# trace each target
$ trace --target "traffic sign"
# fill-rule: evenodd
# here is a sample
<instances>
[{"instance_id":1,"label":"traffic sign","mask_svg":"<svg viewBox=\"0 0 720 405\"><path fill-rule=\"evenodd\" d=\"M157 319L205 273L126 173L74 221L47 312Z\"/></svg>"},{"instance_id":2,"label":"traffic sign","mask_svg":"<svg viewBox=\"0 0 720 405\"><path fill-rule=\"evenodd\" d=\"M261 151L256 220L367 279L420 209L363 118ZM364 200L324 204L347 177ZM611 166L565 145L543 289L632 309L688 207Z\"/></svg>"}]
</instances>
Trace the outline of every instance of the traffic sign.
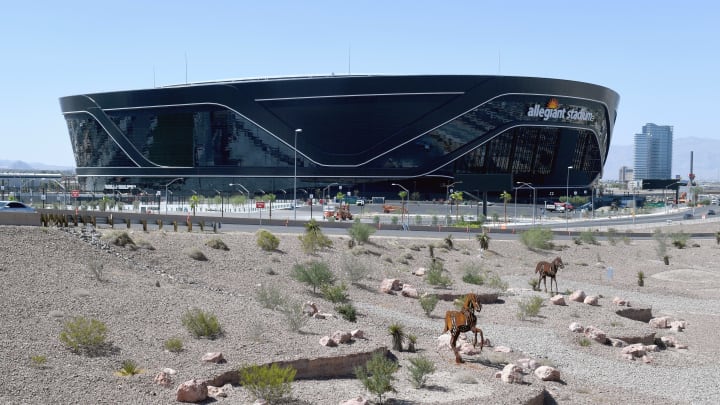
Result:
<instances>
[{"instance_id":1,"label":"traffic sign","mask_svg":"<svg viewBox=\"0 0 720 405\"><path fill-rule=\"evenodd\" d=\"M261 201L257 201L256 204L256 208L265 208L265 202Z\"/></svg>"}]
</instances>

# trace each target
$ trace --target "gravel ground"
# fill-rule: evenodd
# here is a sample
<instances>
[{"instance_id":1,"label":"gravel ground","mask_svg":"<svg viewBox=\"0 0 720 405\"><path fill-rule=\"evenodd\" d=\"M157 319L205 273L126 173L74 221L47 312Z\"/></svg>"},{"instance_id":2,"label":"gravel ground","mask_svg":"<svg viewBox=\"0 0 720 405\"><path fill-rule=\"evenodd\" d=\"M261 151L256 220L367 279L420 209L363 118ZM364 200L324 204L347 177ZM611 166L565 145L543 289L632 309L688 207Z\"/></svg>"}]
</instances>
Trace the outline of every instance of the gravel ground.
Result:
<instances>
[{"instance_id":1,"label":"gravel ground","mask_svg":"<svg viewBox=\"0 0 720 405\"><path fill-rule=\"evenodd\" d=\"M350 251L347 237L333 237L334 247L311 257L302 253L297 235L274 233L281 239L279 250L268 254L257 247L255 234L130 230L129 235L141 248L103 247L99 235L111 233L111 229L90 230L3 226L0 254L0 361L6 370L0 377L0 403L24 404L67 403L174 403L176 385L193 378L209 378L247 364L355 353L392 345L386 328L393 322L402 323L406 332L417 336L418 353L394 352L401 367L387 404L524 403L546 389L556 403L579 404L676 403L720 404L720 345L714 335L720 322L720 249L714 239L690 240L687 249L668 248L670 266L664 265L656 253L657 241L620 238L613 244L603 238L598 246L558 241L556 250L533 252L514 241L491 239L490 250L481 253L477 241L456 239L452 250L437 247L433 250L454 282L448 289L435 288L411 272L430 263L428 244L440 246L443 238L428 239L372 237L370 243ZM510 286L497 303L483 305L478 323L493 346L509 346L513 353L496 353L491 346L457 366L449 349L437 349L445 311L453 308L452 303L441 301L429 318L415 299L378 292L382 278L397 278L425 292L463 293L492 289L464 283L461 278L469 265L497 273ZM292 331L281 313L263 307L256 297L261 286L278 290L288 302L316 301L322 312L335 313L332 304L289 276L294 264L312 260L324 261L342 280L347 262L368 268L367 277L358 285L348 285L348 295L360 314L355 324L341 318L309 319L299 333ZM651 307L654 314L688 321L686 331L657 330L657 336L674 334L688 350L669 349L654 353L651 364L621 359L620 349L594 343L587 347L579 345L579 336L567 328L572 322L599 327L610 334L647 333L649 325L617 316L611 300L616 296L629 300L634 307ZM64 347L58 337L65 321L79 315L102 320L108 327L109 350L97 356L77 355ZM560 255L567 266L557 276L561 293L582 289L588 294L601 296L599 307L572 302L565 306L553 306L546 300L550 295L529 289L536 262ZM335 404L359 396L373 398L356 379L330 379L293 382L293 399L303 404ZM506 385L493 377L505 364L525 356L560 369L562 382L542 382L529 373L522 384ZM194 339L181 324L181 316L192 307L215 313L225 332L218 340ZM408 380L408 359L421 355L431 359L437 368L424 389L413 389ZM361 328L367 337L332 349L318 345L319 338L339 330L348 331ZM538 317L518 320L518 302L533 295L546 299ZM254 402L247 391L236 385L218 402L245 404ZM171 389L154 384L152 378L165 366L177 370ZM145 372L128 378L114 375L124 359L134 360ZM203 353L221 351L229 363L214 366L200 362ZM183 340L184 350L178 354L165 351L162 343L174 336ZM229 251L211 249L204 243L218 237L230 247ZM209 258L198 262L187 255L195 247ZM637 287L637 271L645 272L645 287ZM33 363L32 356L45 356L45 364Z\"/></svg>"}]
</instances>

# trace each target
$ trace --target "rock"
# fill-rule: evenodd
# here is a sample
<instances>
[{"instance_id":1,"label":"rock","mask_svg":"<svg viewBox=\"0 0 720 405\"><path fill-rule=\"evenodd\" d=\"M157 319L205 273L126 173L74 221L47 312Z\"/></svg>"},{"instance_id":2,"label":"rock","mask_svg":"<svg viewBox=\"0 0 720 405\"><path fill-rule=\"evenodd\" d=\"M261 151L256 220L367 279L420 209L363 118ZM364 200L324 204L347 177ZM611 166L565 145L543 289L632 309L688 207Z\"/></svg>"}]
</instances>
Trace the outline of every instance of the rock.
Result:
<instances>
[{"instance_id":1,"label":"rock","mask_svg":"<svg viewBox=\"0 0 720 405\"><path fill-rule=\"evenodd\" d=\"M228 395L224 387L207 386L208 394L208 396L214 398L224 398L228 397Z\"/></svg>"},{"instance_id":2,"label":"rock","mask_svg":"<svg viewBox=\"0 0 720 405\"><path fill-rule=\"evenodd\" d=\"M584 331L584 327L578 323L576 322L574 322L569 325L570 332L571 331L577 333L582 332Z\"/></svg>"},{"instance_id":3,"label":"rock","mask_svg":"<svg viewBox=\"0 0 720 405\"><path fill-rule=\"evenodd\" d=\"M416 288L415 288L408 284L404 284L401 291L401 295L406 297L413 298L419 298L419 294Z\"/></svg>"},{"instance_id":4,"label":"rock","mask_svg":"<svg viewBox=\"0 0 720 405\"><path fill-rule=\"evenodd\" d=\"M628 354L626 355L631 355L633 357L641 357L645 355L646 353L644 346L644 345L637 343L639 344L632 344L622 348L621 352L623 355Z\"/></svg>"},{"instance_id":5,"label":"rock","mask_svg":"<svg viewBox=\"0 0 720 405\"><path fill-rule=\"evenodd\" d=\"M496 346L494 349L495 352L509 353L512 352L512 349L508 347L504 346Z\"/></svg>"},{"instance_id":6,"label":"rock","mask_svg":"<svg viewBox=\"0 0 720 405\"><path fill-rule=\"evenodd\" d=\"M177 389L176 394L176 400L179 402L184 402L197 403L206 400L208 395L207 383L194 379L182 383Z\"/></svg>"},{"instance_id":7,"label":"rock","mask_svg":"<svg viewBox=\"0 0 720 405\"><path fill-rule=\"evenodd\" d=\"M614 305L621 306L626 306L627 302L626 300L618 297L614 297L612 302Z\"/></svg>"},{"instance_id":8,"label":"rock","mask_svg":"<svg viewBox=\"0 0 720 405\"><path fill-rule=\"evenodd\" d=\"M572 301L579 302L583 302L586 296L585 292L582 290L577 290L570 295L569 300Z\"/></svg>"},{"instance_id":9,"label":"rock","mask_svg":"<svg viewBox=\"0 0 720 405\"><path fill-rule=\"evenodd\" d=\"M177 371L171 368L163 368L161 371L171 376L176 374L177 372Z\"/></svg>"},{"instance_id":10,"label":"rock","mask_svg":"<svg viewBox=\"0 0 720 405\"><path fill-rule=\"evenodd\" d=\"M688 345L684 344L677 343L675 346L677 349L688 349Z\"/></svg>"},{"instance_id":11,"label":"rock","mask_svg":"<svg viewBox=\"0 0 720 405\"><path fill-rule=\"evenodd\" d=\"M671 323L670 321L669 327L674 331L679 332L684 330L685 328L686 323L683 321L672 321Z\"/></svg>"},{"instance_id":12,"label":"rock","mask_svg":"<svg viewBox=\"0 0 720 405\"><path fill-rule=\"evenodd\" d=\"M661 337L660 338L661 342L667 347L673 347L677 346L677 341L675 337L673 336L663 336Z\"/></svg>"},{"instance_id":13,"label":"rock","mask_svg":"<svg viewBox=\"0 0 720 405\"><path fill-rule=\"evenodd\" d=\"M471 342L466 341L462 343L459 349L458 349L461 354L470 355L474 355L479 354L481 353L480 346L475 347Z\"/></svg>"},{"instance_id":14,"label":"rock","mask_svg":"<svg viewBox=\"0 0 720 405\"><path fill-rule=\"evenodd\" d=\"M401 290L402 286L400 281L397 279L385 279L381 282L380 291L384 293L391 294L395 291Z\"/></svg>"},{"instance_id":15,"label":"rock","mask_svg":"<svg viewBox=\"0 0 720 405\"><path fill-rule=\"evenodd\" d=\"M668 327L668 317L658 317L656 318L651 318L649 322L650 326L655 327L653 328L663 329Z\"/></svg>"},{"instance_id":16,"label":"rock","mask_svg":"<svg viewBox=\"0 0 720 405\"><path fill-rule=\"evenodd\" d=\"M550 302L555 305L559 305L563 306L567 304L566 303L563 295L558 294L550 298Z\"/></svg>"},{"instance_id":17,"label":"rock","mask_svg":"<svg viewBox=\"0 0 720 405\"><path fill-rule=\"evenodd\" d=\"M226 363L226 359L225 361L223 354L220 352L209 352L202 356L201 361L206 362L218 364Z\"/></svg>"},{"instance_id":18,"label":"rock","mask_svg":"<svg viewBox=\"0 0 720 405\"><path fill-rule=\"evenodd\" d=\"M584 335L590 339L594 340L599 343L605 344L607 340L607 337L605 332L596 327L591 325L585 328Z\"/></svg>"},{"instance_id":19,"label":"rock","mask_svg":"<svg viewBox=\"0 0 720 405\"><path fill-rule=\"evenodd\" d=\"M153 380L156 384L168 387L172 385L172 380L170 375L162 371L156 375Z\"/></svg>"},{"instance_id":20,"label":"rock","mask_svg":"<svg viewBox=\"0 0 720 405\"><path fill-rule=\"evenodd\" d=\"M320 345L328 347L335 347L337 346L337 342L328 336L324 336L319 340Z\"/></svg>"},{"instance_id":21,"label":"rock","mask_svg":"<svg viewBox=\"0 0 720 405\"><path fill-rule=\"evenodd\" d=\"M413 272L414 275L419 276L424 276L426 272L426 269L422 267L421 267L417 269Z\"/></svg>"},{"instance_id":22,"label":"rock","mask_svg":"<svg viewBox=\"0 0 720 405\"><path fill-rule=\"evenodd\" d=\"M623 340L615 338L608 338L608 340L613 347L619 347L621 348L627 346L627 343Z\"/></svg>"},{"instance_id":23,"label":"rock","mask_svg":"<svg viewBox=\"0 0 720 405\"><path fill-rule=\"evenodd\" d=\"M351 339L352 336L350 332L340 331L335 331L332 336L331 339L337 343L340 344L348 343L352 340Z\"/></svg>"},{"instance_id":24,"label":"rock","mask_svg":"<svg viewBox=\"0 0 720 405\"><path fill-rule=\"evenodd\" d=\"M306 302L303 306L303 313L309 316L313 316L319 312L317 305L313 302Z\"/></svg>"},{"instance_id":25,"label":"rock","mask_svg":"<svg viewBox=\"0 0 720 405\"><path fill-rule=\"evenodd\" d=\"M521 368L526 369L532 371L538 368L539 365L535 359L527 358L522 358L524 359L519 359L517 362L518 366L523 367Z\"/></svg>"},{"instance_id":26,"label":"rock","mask_svg":"<svg viewBox=\"0 0 720 405\"><path fill-rule=\"evenodd\" d=\"M541 366L534 370L535 376L539 379L543 381L560 381L560 372L558 369L548 366Z\"/></svg>"},{"instance_id":27,"label":"rock","mask_svg":"<svg viewBox=\"0 0 720 405\"><path fill-rule=\"evenodd\" d=\"M312 315L312 318L317 319L326 319L326 316L324 314L316 313Z\"/></svg>"},{"instance_id":28,"label":"rock","mask_svg":"<svg viewBox=\"0 0 720 405\"><path fill-rule=\"evenodd\" d=\"M583 301L584 303L589 305L596 306L598 305L598 297L596 296L586 296L584 300Z\"/></svg>"},{"instance_id":29,"label":"rock","mask_svg":"<svg viewBox=\"0 0 720 405\"><path fill-rule=\"evenodd\" d=\"M620 316L637 321L644 322L649 322L652 317L652 312L650 308L640 308L635 307L631 308L625 308L616 310L615 313Z\"/></svg>"},{"instance_id":30,"label":"rock","mask_svg":"<svg viewBox=\"0 0 720 405\"><path fill-rule=\"evenodd\" d=\"M362 339L364 338L364 334L363 330L357 329L350 332L353 339Z\"/></svg>"},{"instance_id":31,"label":"rock","mask_svg":"<svg viewBox=\"0 0 720 405\"><path fill-rule=\"evenodd\" d=\"M648 355L644 355L643 357L642 355L642 361L645 363L650 363L654 360L653 359L652 357Z\"/></svg>"},{"instance_id":32,"label":"rock","mask_svg":"<svg viewBox=\"0 0 720 405\"><path fill-rule=\"evenodd\" d=\"M513 363L508 363L503 369L501 373L501 380L506 383L522 383L522 369Z\"/></svg>"},{"instance_id":33,"label":"rock","mask_svg":"<svg viewBox=\"0 0 720 405\"><path fill-rule=\"evenodd\" d=\"M368 405L369 401L361 396L356 397L356 398L342 402L341 401L340 405Z\"/></svg>"}]
</instances>

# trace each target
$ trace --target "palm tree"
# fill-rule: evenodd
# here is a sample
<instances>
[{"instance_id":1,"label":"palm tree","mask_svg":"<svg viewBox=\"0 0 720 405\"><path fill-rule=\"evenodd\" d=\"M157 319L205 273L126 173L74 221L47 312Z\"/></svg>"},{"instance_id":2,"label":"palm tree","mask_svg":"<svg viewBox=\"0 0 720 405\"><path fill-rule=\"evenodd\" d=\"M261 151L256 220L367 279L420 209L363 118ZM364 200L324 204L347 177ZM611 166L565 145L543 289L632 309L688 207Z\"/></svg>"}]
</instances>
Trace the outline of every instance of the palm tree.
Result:
<instances>
[{"instance_id":1,"label":"palm tree","mask_svg":"<svg viewBox=\"0 0 720 405\"><path fill-rule=\"evenodd\" d=\"M196 214L196 209L199 204L200 199L198 195L197 194L193 194L190 198L190 205L193 212L193 216L197 215Z\"/></svg>"},{"instance_id":2,"label":"palm tree","mask_svg":"<svg viewBox=\"0 0 720 405\"><path fill-rule=\"evenodd\" d=\"M506 191L503 191L503 192L500 196L504 203L504 209L505 223L507 223L507 203L512 200L512 198L511 194Z\"/></svg>"},{"instance_id":3,"label":"palm tree","mask_svg":"<svg viewBox=\"0 0 720 405\"><path fill-rule=\"evenodd\" d=\"M401 221L403 225L405 224L404 215L406 211L405 206L405 199L407 196L407 192L403 190L398 193L398 195L401 199Z\"/></svg>"},{"instance_id":4,"label":"palm tree","mask_svg":"<svg viewBox=\"0 0 720 405\"><path fill-rule=\"evenodd\" d=\"M459 204L463 199L463 193L462 191L458 191L453 193L450 195L451 200L455 203L456 207L456 222L458 221L459 213Z\"/></svg>"},{"instance_id":5,"label":"palm tree","mask_svg":"<svg viewBox=\"0 0 720 405\"><path fill-rule=\"evenodd\" d=\"M276 195L272 193L270 193L263 196L262 199L269 202L269 219L273 218L272 217L272 201L273 203L276 199Z\"/></svg>"}]
</instances>

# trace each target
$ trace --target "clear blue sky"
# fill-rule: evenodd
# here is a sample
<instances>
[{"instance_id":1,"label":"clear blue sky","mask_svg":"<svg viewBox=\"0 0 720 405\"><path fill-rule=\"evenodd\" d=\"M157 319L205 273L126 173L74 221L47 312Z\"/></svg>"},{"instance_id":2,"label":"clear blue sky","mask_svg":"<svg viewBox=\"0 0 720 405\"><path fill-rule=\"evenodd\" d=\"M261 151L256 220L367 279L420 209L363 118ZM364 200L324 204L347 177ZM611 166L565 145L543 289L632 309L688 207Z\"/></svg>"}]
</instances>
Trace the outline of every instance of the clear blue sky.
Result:
<instances>
[{"instance_id":1,"label":"clear blue sky","mask_svg":"<svg viewBox=\"0 0 720 405\"><path fill-rule=\"evenodd\" d=\"M619 92L621 100L610 153L616 145L631 145L633 137L646 122L675 126L675 139L689 137L720 138L716 129L720 67L720 7L714 1L607 1L590 3L573 1L304 1L70 1L3 2L0 17L0 109L2 116L0 159L74 166L74 160L65 123L59 108L58 97L85 93L146 88L185 82L187 54L187 79L192 82L248 77L342 73L367 74L496 74L570 79L602 85Z\"/></svg>"}]
</instances>

